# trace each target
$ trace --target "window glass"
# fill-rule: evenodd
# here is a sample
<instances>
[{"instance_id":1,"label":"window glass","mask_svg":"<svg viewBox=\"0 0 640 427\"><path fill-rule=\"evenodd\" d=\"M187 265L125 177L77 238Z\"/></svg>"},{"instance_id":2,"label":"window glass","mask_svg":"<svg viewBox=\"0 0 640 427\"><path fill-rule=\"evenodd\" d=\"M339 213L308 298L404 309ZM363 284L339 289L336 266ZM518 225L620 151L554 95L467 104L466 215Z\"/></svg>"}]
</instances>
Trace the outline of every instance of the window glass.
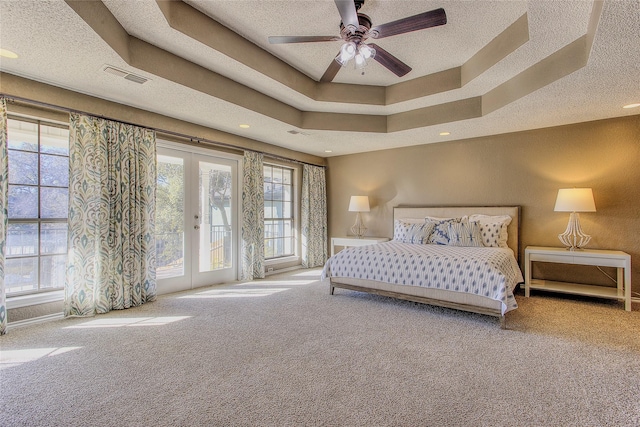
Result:
<instances>
[{"instance_id":1,"label":"window glass","mask_svg":"<svg viewBox=\"0 0 640 427\"><path fill-rule=\"evenodd\" d=\"M56 255L54 256L50 256L40 257L40 289L51 289L58 288L64 285L65 281L66 255Z\"/></svg>"},{"instance_id":2,"label":"window glass","mask_svg":"<svg viewBox=\"0 0 640 427\"><path fill-rule=\"evenodd\" d=\"M156 226L156 279L163 279L185 275L184 261L185 251L185 238L184 234L185 220L184 204L185 174L184 160L180 158L158 154L157 159Z\"/></svg>"},{"instance_id":3,"label":"window glass","mask_svg":"<svg viewBox=\"0 0 640 427\"><path fill-rule=\"evenodd\" d=\"M24 294L47 290L64 288L67 253L67 233L69 162L69 130L56 125L20 119L8 118L7 125L9 169L8 208L8 222L6 247L5 284L8 295Z\"/></svg>"},{"instance_id":4,"label":"window glass","mask_svg":"<svg viewBox=\"0 0 640 427\"><path fill-rule=\"evenodd\" d=\"M68 188L51 188L41 187L40 204L41 217L49 219L58 218L66 218L68 214Z\"/></svg>"},{"instance_id":5,"label":"window glass","mask_svg":"<svg viewBox=\"0 0 640 427\"><path fill-rule=\"evenodd\" d=\"M264 165L264 172L265 192L264 196L265 226L265 258L270 259L294 255L295 251L293 226L294 228L293 191L293 169L274 165Z\"/></svg>"},{"instance_id":6,"label":"window glass","mask_svg":"<svg viewBox=\"0 0 640 427\"><path fill-rule=\"evenodd\" d=\"M19 223L9 222L7 229L6 252L6 257L37 255L38 243L38 223Z\"/></svg>"},{"instance_id":7,"label":"window glass","mask_svg":"<svg viewBox=\"0 0 640 427\"><path fill-rule=\"evenodd\" d=\"M38 257L30 257L28 258L7 258L5 261L5 285L7 295L18 293L32 292L38 290Z\"/></svg>"},{"instance_id":8,"label":"window glass","mask_svg":"<svg viewBox=\"0 0 640 427\"><path fill-rule=\"evenodd\" d=\"M23 186L15 185L8 185L8 219L19 218L23 219L28 218L38 218L38 187Z\"/></svg>"},{"instance_id":9,"label":"window glass","mask_svg":"<svg viewBox=\"0 0 640 427\"><path fill-rule=\"evenodd\" d=\"M40 153L56 154L69 157L69 132L68 128L63 128L45 125L41 125L40 130Z\"/></svg>"},{"instance_id":10,"label":"window glass","mask_svg":"<svg viewBox=\"0 0 640 427\"><path fill-rule=\"evenodd\" d=\"M56 223L41 223L40 236L40 248L41 254L65 254L67 251L67 236L68 228L66 223L54 222Z\"/></svg>"},{"instance_id":11,"label":"window glass","mask_svg":"<svg viewBox=\"0 0 640 427\"><path fill-rule=\"evenodd\" d=\"M69 177L69 158L64 156L44 155L40 155L40 184L45 186L68 187Z\"/></svg>"},{"instance_id":12,"label":"window glass","mask_svg":"<svg viewBox=\"0 0 640 427\"><path fill-rule=\"evenodd\" d=\"M38 154L36 153L14 150L9 149L8 152L9 175L8 182L11 184L38 185Z\"/></svg>"},{"instance_id":13,"label":"window glass","mask_svg":"<svg viewBox=\"0 0 640 427\"><path fill-rule=\"evenodd\" d=\"M7 143L8 149L13 149L36 152L38 151L38 124L36 123L12 119L8 119L7 122L8 133L7 137L8 137Z\"/></svg>"},{"instance_id":14,"label":"window glass","mask_svg":"<svg viewBox=\"0 0 640 427\"><path fill-rule=\"evenodd\" d=\"M264 182L267 183L273 182L272 181L272 167L270 166L264 166Z\"/></svg>"}]
</instances>

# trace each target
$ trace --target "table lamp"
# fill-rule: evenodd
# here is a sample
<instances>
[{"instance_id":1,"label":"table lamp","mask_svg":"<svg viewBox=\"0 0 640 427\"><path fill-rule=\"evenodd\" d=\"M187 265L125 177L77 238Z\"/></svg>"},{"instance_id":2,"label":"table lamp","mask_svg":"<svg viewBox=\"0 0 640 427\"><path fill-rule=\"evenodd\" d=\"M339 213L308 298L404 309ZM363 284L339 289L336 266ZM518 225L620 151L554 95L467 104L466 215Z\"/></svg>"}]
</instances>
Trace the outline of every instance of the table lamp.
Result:
<instances>
[{"instance_id":1,"label":"table lamp","mask_svg":"<svg viewBox=\"0 0 640 427\"><path fill-rule=\"evenodd\" d=\"M579 212L595 212L596 210L592 190L591 188L570 188L568 189L559 189L554 210L557 212L571 212L567 227L564 233L558 235L559 240L566 246L568 250L578 250L587 245L591 238L591 236L584 233L581 228L579 218Z\"/></svg>"},{"instance_id":2,"label":"table lamp","mask_svg":"<svg viewBox=\"0 0 640 427\"><path fill-rule=\"evenodd\" d=\"M369 201L368 196L351 196L349 207L349 212L357 212L356 216L356 220L354 224L351 228L352 233L360 239L366 233L367 229L364 224L361 218L361 212L370 212Z\"/></svg>"}]
</instances>

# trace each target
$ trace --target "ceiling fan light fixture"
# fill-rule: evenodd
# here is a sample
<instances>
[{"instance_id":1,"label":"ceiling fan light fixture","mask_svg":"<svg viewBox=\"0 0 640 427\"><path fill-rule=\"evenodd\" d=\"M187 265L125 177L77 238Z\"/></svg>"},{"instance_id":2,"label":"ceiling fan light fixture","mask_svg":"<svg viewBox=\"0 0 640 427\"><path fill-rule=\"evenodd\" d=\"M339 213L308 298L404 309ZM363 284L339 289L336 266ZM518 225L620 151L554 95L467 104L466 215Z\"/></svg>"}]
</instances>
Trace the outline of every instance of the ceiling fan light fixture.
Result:
<instances>
[{"instance_id":1,"label":"ceiling fan light fixture","mask_svg":"<svg viewBox=\"0 0 640 427\"><path fill-rule=\"evenodd\" d=\"M355 68L357 69L361 69L366 67L367 63L365 57L360 53L359 53L355 55Z\"/></svg>"},{"instance_id":2,"label":"ceiling fan light fixture","mask_svg":"<svg viewBox=\"0 0 640 427\"><path fill-rule=\"evenodd\" d=\"M359 53L363 56L365 60L369 59L374 58L376 53L375 49L365 44L360 44L359 49Z\"/></svg>"},{"instance_id":3,"label":"ceiling fan light fixture","mask_svg":"<svg viewBox=\"0 0 640 427\"><path fill-rule=\"evenodd\" d=\"M343 66L345 66L348 62L348 61L354 58L356 54L357 50L356 44L350 41L344 44L341 48L339 56L335 60Z\"/></svg>"}]
</instances>

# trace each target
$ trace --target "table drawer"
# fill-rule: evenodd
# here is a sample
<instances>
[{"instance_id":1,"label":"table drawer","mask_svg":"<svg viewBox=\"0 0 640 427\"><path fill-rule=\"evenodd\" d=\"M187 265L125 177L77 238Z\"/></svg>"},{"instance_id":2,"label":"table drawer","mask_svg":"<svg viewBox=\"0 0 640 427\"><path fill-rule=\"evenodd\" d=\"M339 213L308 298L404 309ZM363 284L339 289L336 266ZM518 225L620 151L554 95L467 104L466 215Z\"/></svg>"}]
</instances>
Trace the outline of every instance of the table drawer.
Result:
<instances>
[{"instance_id":1,"label":"table drawer","mask_svg":"<svg viewBox=\"0 0 640 427\"><path fill-rule=\"evenodd\" d=\"M546 254L530 253L530 261L540 262L563 263L570 264L574 264L574 256L571 254L562 255L556 254Z\"/></svg>"},{"instance_id":2,"label":"table drawer","mask_svg":"<svg viewBox=\"0 0 640 427\"><path fill-rule=\"evenodd\" d=\"M611 267L625 267L625 260L621 259L616 259L599 257L595 256L582 256L575 259L574 263L579 264L596 266Z\"/></svg>"}]
</instances>

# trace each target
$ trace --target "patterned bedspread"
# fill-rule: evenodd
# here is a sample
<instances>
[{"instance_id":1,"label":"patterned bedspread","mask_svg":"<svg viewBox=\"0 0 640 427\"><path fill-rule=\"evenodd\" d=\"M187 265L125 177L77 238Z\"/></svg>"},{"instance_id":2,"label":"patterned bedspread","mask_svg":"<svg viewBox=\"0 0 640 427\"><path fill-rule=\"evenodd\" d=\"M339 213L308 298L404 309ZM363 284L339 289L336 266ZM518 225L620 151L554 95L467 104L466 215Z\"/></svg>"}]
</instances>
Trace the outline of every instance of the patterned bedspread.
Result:
<instances>
[{"instance_id":1,"label":"patterned bedspread","mask_svg":"<svg viewBox=\"0 0 640 427\"><path fill-rule=\"evenodd\" d=\"M483 247L458 247L428 244L413 244L391 241L372 245L347 248L330 258L326 263L322 272L322 280L332 277L344 277L376 281L394 284L428 287L479 295L502 302L502 315L518 307L512 291L518 283L523 282L522 274L510 249Z\"/></svg>"}]
</instances>

